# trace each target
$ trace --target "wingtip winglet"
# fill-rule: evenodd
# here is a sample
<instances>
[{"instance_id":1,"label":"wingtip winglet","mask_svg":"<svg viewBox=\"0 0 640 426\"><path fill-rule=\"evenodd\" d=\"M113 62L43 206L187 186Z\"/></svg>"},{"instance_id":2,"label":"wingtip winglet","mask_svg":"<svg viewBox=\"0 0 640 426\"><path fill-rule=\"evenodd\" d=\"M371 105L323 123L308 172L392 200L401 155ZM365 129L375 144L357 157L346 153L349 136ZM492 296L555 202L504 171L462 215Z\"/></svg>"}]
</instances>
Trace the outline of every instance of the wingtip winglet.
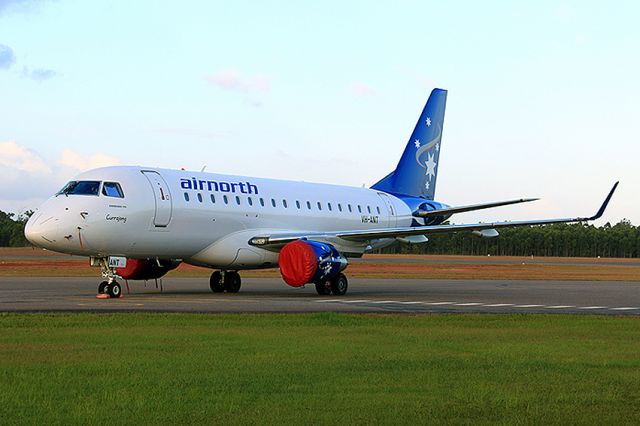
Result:
<instances>
[{"instance_id":1,"label":"wingtip winglet","mask_svg":"<svg viewBox=\"0 0 640 426\"><path fill-rule=\"evenodd\" d=\"M602 217L619 183L619 181L616 181L606 198L598 211L595 215L588 219L589 220L594 220L598 219Z\"/></svg>"}]
</instances>

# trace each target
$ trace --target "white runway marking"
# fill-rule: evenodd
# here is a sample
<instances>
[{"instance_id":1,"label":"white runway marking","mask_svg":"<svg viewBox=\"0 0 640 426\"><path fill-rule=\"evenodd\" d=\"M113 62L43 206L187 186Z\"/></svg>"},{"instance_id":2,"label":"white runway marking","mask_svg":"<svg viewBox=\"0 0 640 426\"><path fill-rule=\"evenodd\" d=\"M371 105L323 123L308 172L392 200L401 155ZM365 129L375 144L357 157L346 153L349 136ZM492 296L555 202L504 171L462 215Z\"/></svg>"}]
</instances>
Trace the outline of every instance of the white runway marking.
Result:
<instances>
[{"instance_id":1,"label":"white runway marking","mask_svg":"<svg viewBox=\"0 0 640 426\"><path fill-rule=\"evenodd\" d=\"M410 301L388 300L372 300L362 299L356 300L334 299L316 300L317 303L336 303L353 304L376 305L415 305L443 306L450 305L460 307L504 308L513 308L524 309L531 308L554 309L606 310L615 311L640 311L640 307L618 307L596 306L588 306L580 307L572 305L552 305L530 304L496 303L466 302L442 301ZM415 311L403 309L402 312L417 312Z\"/></svg>"}]
</instances>

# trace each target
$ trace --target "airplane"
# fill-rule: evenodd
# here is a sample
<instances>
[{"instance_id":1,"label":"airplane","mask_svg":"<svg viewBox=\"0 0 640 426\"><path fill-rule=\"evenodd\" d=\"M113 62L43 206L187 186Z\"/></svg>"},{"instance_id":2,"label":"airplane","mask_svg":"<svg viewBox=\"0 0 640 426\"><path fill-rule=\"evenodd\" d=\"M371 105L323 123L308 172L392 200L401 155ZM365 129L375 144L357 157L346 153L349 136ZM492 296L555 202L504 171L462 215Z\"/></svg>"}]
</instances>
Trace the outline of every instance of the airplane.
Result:
<instances>
[{"instance_id":1,"label":"airplane","mask_svg":"<svg viewBox=\"0 0 640 426\"><path fill-rule=\"evenodd\" d=\"M313 283L318 294L342 296L348 292L348 280L344 273L348 260L397 242L426 243L430 234L468 231L485 238L497 237L499 228L590 221L601 218L617 186L617 181L594 216L490 223L451 224L446 222L453 214L534 201L529 198L452 207L434 199L447 95L447 90L433 89L395 169L369 188L363 188L138 166L118 166L93 169L76 176L39 208L26 224L25 236L34 245L53 251L89 257L91 266L101 267L103 279L97 291L110 297L120 297L122 289L117 279L146 280L159 278L182 263L214 269L208 282L212 292L237 293L241 288L241 279L238 271L279 267L284 282L294 288Z\"/></svg>"}]
</instances>

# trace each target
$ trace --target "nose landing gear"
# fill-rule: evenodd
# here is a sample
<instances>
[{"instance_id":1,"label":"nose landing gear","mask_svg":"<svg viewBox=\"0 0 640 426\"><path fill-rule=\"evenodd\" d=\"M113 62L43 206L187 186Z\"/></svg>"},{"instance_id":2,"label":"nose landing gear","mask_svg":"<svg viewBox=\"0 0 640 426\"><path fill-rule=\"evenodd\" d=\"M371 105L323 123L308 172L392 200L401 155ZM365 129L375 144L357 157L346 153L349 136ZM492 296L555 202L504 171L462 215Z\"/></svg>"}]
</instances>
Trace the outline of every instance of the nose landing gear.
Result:
<instances>
[{"instance_id":1,"label":"nose landing gear","mask_svg":"<svg viewBox=\"0 0 640 426\"><path fill-rule=\"evenodd\" d=\"M112 298L117 298L121 297L121 292L122 292L120 284L114 279L110 284L109 281L104 281L99 284L98 289L98 294L105 294Z\"/></svg>"},{"instance_id":2,"label":"nose landing gear","mask_svg":"<svg viewBox=\"0 0 640 426\"><path fill-rule=\"evenodd\" d=\"M101 259L100 265L102 272L102 276L106 279L99 284L98 289L98 296L105 295L111 298L118 298L122 296L122 289L120 285L115 279L119 277L116 272L115 268L109 267L107 259Z\"/></svg>"}]
</instances>

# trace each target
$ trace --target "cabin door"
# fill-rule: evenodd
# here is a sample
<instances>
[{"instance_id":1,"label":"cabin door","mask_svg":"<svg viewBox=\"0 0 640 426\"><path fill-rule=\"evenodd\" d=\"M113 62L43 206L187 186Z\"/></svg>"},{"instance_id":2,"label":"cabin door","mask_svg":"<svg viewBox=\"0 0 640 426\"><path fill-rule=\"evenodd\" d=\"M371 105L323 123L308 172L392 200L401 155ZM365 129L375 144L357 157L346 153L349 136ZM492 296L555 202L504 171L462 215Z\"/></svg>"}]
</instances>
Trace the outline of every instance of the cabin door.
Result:
<instances>
[{"instance_id":1,"label":"cabin door","mask_svg":"<svg viewBox=\"0 0 640 426\"><path fill-rule=\"evenodd\" d=\"M166 227L168 226L172 216L172 202L168 186L166 182L158 172L152 171L143 171L143 173L149 182L154 193L155 205L155 210L154 223L155 227L160 228Z\"/></svg>"},{"instance_id":2,"label":"cabin door","mask_svg":"<svg viewBox=\"0 0 640 426\"><path fill-rule=\"evenodd\" d=\"M397 218L395 209L391 200L389 196L385 193L378 192L378 194L384 203L387 212L383 211L383 213L387 218L387 227L396 227L397 223Z\"/></svg>"}]
</instances>

